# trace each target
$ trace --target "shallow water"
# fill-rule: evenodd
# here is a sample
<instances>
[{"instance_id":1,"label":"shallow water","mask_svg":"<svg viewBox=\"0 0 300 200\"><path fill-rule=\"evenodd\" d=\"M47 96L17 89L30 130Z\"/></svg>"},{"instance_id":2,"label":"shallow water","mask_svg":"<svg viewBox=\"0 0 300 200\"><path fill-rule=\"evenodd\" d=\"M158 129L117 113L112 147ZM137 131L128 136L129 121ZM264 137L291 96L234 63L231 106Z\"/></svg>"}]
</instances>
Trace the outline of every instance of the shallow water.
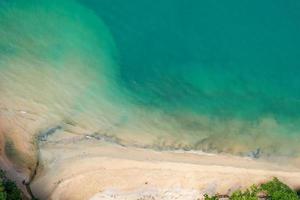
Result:
<instances>
[{"instance_id":1,"label":"shallow water","mask_svg":"<svg viewBox=\"0 0 300 200\"><path fill-rule=\"evenodd\" d=\"M36 1L38 0L0 1L0 99L18 104L19 99L45 106L48 110L42 114L49 118L48 122L50 127L54 122L50 120L53 115L58 123L71 123L75 126L83 127L91 132L116 138L126 145L135 145L156 148L194 149L210 152L224 152L245 155L258 153L263 156L300 156L300 81L298 77L300 72L300 4L298 0L280 1L243 1L233 0L229 2L192 0L185 2L178 0L153 1L149 0L128 2L123 0L92 0Z\"/></svg>"}]
</instances>

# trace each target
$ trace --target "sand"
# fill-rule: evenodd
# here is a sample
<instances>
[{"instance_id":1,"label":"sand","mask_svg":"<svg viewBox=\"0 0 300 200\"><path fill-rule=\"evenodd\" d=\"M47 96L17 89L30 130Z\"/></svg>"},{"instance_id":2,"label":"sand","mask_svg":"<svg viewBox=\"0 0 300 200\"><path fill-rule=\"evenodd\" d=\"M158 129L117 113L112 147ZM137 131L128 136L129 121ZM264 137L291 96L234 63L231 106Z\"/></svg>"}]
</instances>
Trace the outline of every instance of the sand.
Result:
<instances>
[{"instance_id":1,"label":"sand","mask_svg":"<svg viewBox=\"0 0 300 200\"><path fill-rule=\"evenodd\" d=\"M275 176L289 185L294 188L300 187L300 172L297 168L277 165L266 162L244 158L225 155L219 155L184 152L162 152L146 149L124 147L106 142L92 139L87 137L83 138L70 136L63 139L49 141L41 146L41 151L42 169L31 185L33 191L35 195L42 199L70 199L74 200L89 199L123 199L178 199L191 200L202 199L204 193L213 194L217 193L224 194L228 194L234 190L247 187L255 183L261 183L271 179Z\"/></svg>"},{"instance_id":2,"label":"sand","mask_svg":"<svg viewBox=\"0 0 300 200\"><path fill-rule=\"evenodd\" d=\"M25 102L19 101L18 107L9 105L13 103L1 101L0 130L0 140L1 150L0 163L1 167L8 171L9 176L15 179L21 188L26 191L23 181L31 181L30 187L34 195L40 199L66 200L107 199L131 200L176 199L191 200L202 199L204 193L213 194L217 193L228 194L234 190L247 187L253 184L258 184L269 180L276 176L293 188L300 188L300 169L299 160L290 161L284 160L280 162L269 162L248 157L241 157L222 154L211 154L189 151L162 151L133 147L123 146L105 137L96 138L91 136L88 131L78 127L69 127L65 129L58 129L52 134L35 143L35 134L52 124L56 124L59 120L54 116L48 117L46 108L34 105L35 109ZM13 142L15 151L9 157L5 153L5 146L7 138ZM34 168L39 160L38 169ZM31 109L22 109L26 107Z\"/></svg>"}]
</instances>

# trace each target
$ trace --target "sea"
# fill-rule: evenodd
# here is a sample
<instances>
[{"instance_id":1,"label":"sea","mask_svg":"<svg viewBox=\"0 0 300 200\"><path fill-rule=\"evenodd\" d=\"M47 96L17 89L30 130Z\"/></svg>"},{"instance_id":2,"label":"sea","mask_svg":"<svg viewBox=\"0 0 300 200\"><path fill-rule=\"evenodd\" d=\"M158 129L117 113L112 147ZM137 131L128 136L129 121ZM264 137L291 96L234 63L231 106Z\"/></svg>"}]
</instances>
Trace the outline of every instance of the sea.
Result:
<instances>
[{"instance_id":1,"label":"sea","mask_svg":"<svg viewBox=\"0 0 300 200\"><path fill-rule=\"evenodd\" d=\"M45 107L42 114L51 128L53 116L67 130L66 124L81 127L91 133L111 138L123 145L166 150L202 151L212 153L221 153L255 157L300 157L300 0L294 0L208 0L42 0L0 0L0 105L3 100L18 104L25 101L33 107L37 105Z\"/></svg>"}]
</instances>

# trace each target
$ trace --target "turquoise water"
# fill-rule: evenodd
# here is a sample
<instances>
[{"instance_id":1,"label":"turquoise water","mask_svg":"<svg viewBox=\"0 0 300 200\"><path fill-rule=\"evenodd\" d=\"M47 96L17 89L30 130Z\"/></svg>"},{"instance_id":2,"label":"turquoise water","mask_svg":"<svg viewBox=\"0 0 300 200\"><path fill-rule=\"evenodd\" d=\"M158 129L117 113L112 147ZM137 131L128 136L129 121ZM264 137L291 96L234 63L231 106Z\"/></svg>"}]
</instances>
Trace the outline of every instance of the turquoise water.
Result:
<instances>
[{"instance_id":1,"label":"turquoise water","mask_svg":"<svg viewBox=\"0 0 300 200\"><path fill-rule=\"evenodd\" d=\"M228 2L216 1L203 2L194 0L194 1L183 2L179 0L149 1L134 1L130 3L121 0L117 1L95 1L89 0L83 2L92 8L105 22L111 30L119 50L120 58L121 78L124 84L138 96L139 104L172 110L177 109L186 109L207 114L253 118L268 114L273 114L277 117L299 117L299 113L296 108L300 106L299 89L300 81L297 77L300 71L300 39L299 35L300 31L300 3L296 1L242 1L236 0Z\"/></svg>"},{"instance_id":2,"label":"turquoise water","mask_svg":"<svg viewBox=\"0 0 300 200\"><path fill-rule=\"evenodd\" d=\"M176 148L204 150L210 152L225 152L244 155L259 148L263 155L296 156L300 154L299 142L300 138L300 2L296 0L265 0L197 1L165 0L161 1L145 0L126 1L122 0L34 1L2 1L0 5L0 91L9 98L19 97L43 104L64 120L68 119L81 126L92 127L98 133L116 137L128 145L132 144L156 148Z\"/></svg>"}]
</instances>

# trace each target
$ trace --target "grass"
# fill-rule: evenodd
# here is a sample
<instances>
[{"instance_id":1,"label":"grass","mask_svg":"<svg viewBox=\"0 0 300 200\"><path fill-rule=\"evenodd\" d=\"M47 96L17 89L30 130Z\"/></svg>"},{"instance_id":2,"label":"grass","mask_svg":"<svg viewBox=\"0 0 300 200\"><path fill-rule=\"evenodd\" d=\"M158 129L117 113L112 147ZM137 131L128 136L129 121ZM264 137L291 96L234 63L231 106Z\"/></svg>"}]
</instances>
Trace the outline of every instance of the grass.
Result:
<instances>
[{"instance_id":1,"label":"grass","mask_svg":"<svg viewBox=\"0 0 300 200\"><path fill-rule=\"evenodd\" d=\"M269 200L300 200L300 199L296 192L290 188L285 184L281 182L276 178L273 179L273 180L266 183L258 186L254 185L244 191L238 190L232 193L228 198L230 200L258 200L262 199ZM222 199L217 195L211 196L205 195L205 200L217 200Z\"/></svg>"}]
</instances>

